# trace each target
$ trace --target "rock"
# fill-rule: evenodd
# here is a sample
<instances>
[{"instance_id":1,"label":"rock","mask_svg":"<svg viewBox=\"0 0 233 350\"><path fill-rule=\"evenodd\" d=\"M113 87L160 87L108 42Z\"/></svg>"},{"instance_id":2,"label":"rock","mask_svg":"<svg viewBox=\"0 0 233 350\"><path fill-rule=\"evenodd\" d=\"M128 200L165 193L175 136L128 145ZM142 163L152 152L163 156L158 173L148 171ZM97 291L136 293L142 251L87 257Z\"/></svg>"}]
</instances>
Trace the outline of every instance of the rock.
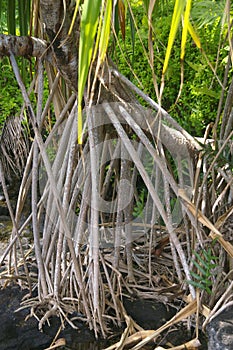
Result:
<instances>
[{"instance_id":1,"label":"rock","mask_svg":"<svg viewBox=\"0 0 233 350\"><path fill-rule=\"evenodd\" d=\"M22 290L18 287L15 285L0 289L0 313L1 317L0 338L0 350L44 350L50 346L60 326L60 318L56 317L52 317L49 321L50 325L45 324L41 333L38 329L38 322L34 317L30 318L25 321L26 316L28 316L30 312L29 308L16 312L20 305L22 299L28 291ZM135 299L131 300L127 298L123 300L126 309L136 322L145 328L150 329L156 329L166 322L176 313L176 309L152 300ZM78 315L74 314L71 318L76 318L75 324L79 329L72 329L67 323L64 328L59 334L59 338L64 338L66 342L66 346L61 348L64 350L98 350L103 349L110 345L112 341L105 341L97 342L93 334L84 323L77 320ZM179 345L192 338L191 334L187 334L187 328L176 327L174 332L165 332L161 340L160 345L165 345L168 341L175 345ZM119 338L123 330L116 329L115 335ZM203 343L202 350L207 349ZM209 349L216 350L219 348L213 347ZM227 350L231 348L223 348Z\"/></svg>"},{"instance_id":2,"label":"rock","mask_svg":"<svg viewBox=\"0 0 233 350\"><path fill-rule=\"evenodd\" d=\"M218 314L211 320L206 329L207 329L208 339L209 337L208 346L208 350L232 350L233 348L233 305L231 305L226 308L219 314Z\"/></svg>"},{"instance_id":3,"label":"rock","mask_svg":"<svg viewBox=\"0 0 233 350\"><path fill-rule=\"evenodd\" d=\"M49 321L50 325L46 324L43 328L43 332L38 330L38 321L33 317L26 319L30 312L29 308L15 312L20 306L21 301L23 297L29 291L23 290L16 286L11 286L9 287L0 289L0 313L1 317L0 338L0 350L44 350L50 346L61 325L59 317L52 317ZM62 349L88 350L93 349L97 350L102 348L101 343L96 341L93 332L91 332L85 324L77 321L74 322L78 329L74 329L66 324L64 329L59 333L59 338L64 338L66 342L66 347L62 347Z\"/></svg>"},{"instance_id":4,"label":"rock","mask_svg":"<svg viewBox=\"0 0 233 350\"><path fill-rule=\"evenodd\" d=\"M1 217L0 215L0 245L5 247L7 242L9 241L9 238L11 234L12 230L12 223L9 217ZM2 252L1 253L2 255Z\"/></svg>"},{"instance_id":5,"label":"rock","mask_svg":"<svg viewBox=\"0 0 233 350\"><path fill-rule=\"evenodd\" d=\"M133 300L125 298L124 301L124 306L127 312L133 319L137 323L144 329L156 329L164 324L175 315L176 311L175 309L155 300L151 300L137 299Z\"/></svg>"},{"instance_id":6,"label":"rock","mask_svg":"<svg viewBox=\"0 0 233 350\"><path fill-rule=\"evenodd\" d=\"M27 322L25 319L29 312L28 310L24 310L17 312L14 311L20 307L20 303L22 298L25 294L25 292L20 290L18 287L7 287L7 288L0 290L0 312L1 316L0 339L0 350L14 350L18 349L31 350L37 350L39 345L45 348L49 346L51 337L45 334L38 331L38 321L34 318L30 318Z\"/></svg>"},{"instance_id":7,"label":"rock","mask_svg":"<svg viewBox=\"0 0 233 350\"><path fill-rule=\"evenodd\" d=\"M178 311L173 307L155 300L135 299L136 300L124 298L123 304L127 312L133 319L140 326L145 329L152 329L156 330L163 325L174 316ZM159 340L159 345L166 348L166 344L169 343L173 346L178 346L187 342L194 338L192 334L195 334L195 330L191 328L189 332L186 326L179 322L172 331L172 326L169 332L166 329L162 334L162 339ZM199 335L199 340L201 344L198 349L203 350L207 349L206 337L200 330Z\"/></svg>"},{"instance_id":8,"label":"rock","mask_svg":"<svg viewBox=\"0 0 233 350\"><path fill-rule=\"evenodd\" d=\"M5 206L1 206L0 204L0 217L9 217L9 211L7 207Z\"/></svg>"}]
</instances>

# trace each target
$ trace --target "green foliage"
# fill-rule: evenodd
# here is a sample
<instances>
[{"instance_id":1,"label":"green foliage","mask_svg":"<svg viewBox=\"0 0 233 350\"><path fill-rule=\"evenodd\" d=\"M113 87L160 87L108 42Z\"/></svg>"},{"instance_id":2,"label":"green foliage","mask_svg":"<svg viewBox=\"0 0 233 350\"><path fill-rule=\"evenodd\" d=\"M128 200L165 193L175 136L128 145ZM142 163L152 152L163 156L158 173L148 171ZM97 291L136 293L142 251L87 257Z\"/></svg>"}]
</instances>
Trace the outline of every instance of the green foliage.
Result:
<instances>
[{"instance_id":1,"label":"green foliage","mask_svg":"<svg viewBox=\"0 0 233 350\"><path fill-rule=\"evenodd\" d=\"M181 25L180 27L171 54L169 65L165 77L165 86L163 94L162 106L171 113L184 128L190 133L195 136L202 136L207 125L211 122L215 121L221 88L210 67L200 51L189 35L186 45L186 51L184 61L184 83L181 95L177 104L175 102L179 93L181 78L180 50L181 32ZM132 9L139 32L134 32L134 44L132 48L132 36L131 19L127 16L126 34L125 42L119 33L119 42L122 49L116 48L114 59L121 72L137 85L141 82L144 92L154 99L156 99L150 67L144 51L148 52L148 23L147 16L139 2L132 2ZM157 81L159 85L161 81L162 71L174 5L174 1L167 1L165 6L157 6L154 11L152 20L154 29L153 35L154 57L154 70L157 76ZM203 49L214 68L222 29L218 10L218 13L212 12L211 22L205 22L200 28L200 21L197 21L198 31ZM227 48L221 49L216 73L222 81L225 66L225 57L228 55ZM138 78L138 81L131 71L129 66L130 64ZM193 12L194 26L196 18ZM195 7L197 1L192 5ZM143 51L142 42L145 48ZM214 5L211 10L214 11ZM122 50L125 57L125 59L122 54Z\"/></svg>"},{"instance_id":2,"label":"green foliage","mask_svg":"<svg viewBox=\"0 0 233 350\"><path fill-rule=\"evenodd\" d=\"M0 32L5 34L20 35L28 35L29 33L30 16L31 0L7 0L0 0ZM10 115L14 115L19 112L22 102L21 93L20 93L12 71L8 61L4 58L0 63L1 74L0 75L0 86L1 90L0 95L1 100L0 109L0 128L3 123L6 117ZM29 63L25 58L18 59L21 73L23 80L25 84L30 80Z\"/></svg>"},{"instance_id":3,"label":"green foliage","mask_svg":"<svg viewBox=\"0 0 233 350\"><path fill-rule=\"evenodd\" d=\"M215 167L223 168L227 169L228 168L232 170L233 168L233 160L231 146L227 144L219 155L219 149L221 145L217 144L216 145L214 149L210 144L208 144L204 146L204 151L203 155L207 158L208 158L208 163L210 163L211 164L214 160L215 162Z\"/></svg>"},{"instance_id":4,"label":"green foliage","mask_svg":"<svg viewBox=\"0 0 233 350\"><path fill-rule=\"evenodd\" d=\"M220 1L206 0L202 1L198 0L195 0L195 3L191 11L192 15L192 18L196 19L195 20L195 22L200 29L200 27L204 27L207 25L213 25L218 21L220 20L222 15L224 12L224 8L226 5L224 1Z\"/></svg>"},{"instance_id":5,"label":"green foliage","mask_svg":"<svg viewBox=\"0 0 233 350\"><path fill-rule=\"evenodd\" d=\"M8 33L12 35L16 35L16 15L15 0L8 0L7 15L7 21Z\"/></svg>"},{"instance_id":6,"label":"green foliage","mask_svg":"<svg viewBox=\"0 0 233 350\"><path fill-rule=\"evenodd\" d=\"M0 79L0 102L1 100L0 107L0 130L5 120L8 116L13 115L19 114L23 101L21 93L19 89L10 65L7 59L5 57L0 63L0 72L1 70Z\"/></svg>"},{"instance_id":7,"label":"green foliage","mask_svg":"<svg viewBox=\"0 0 233 350\"><path fill-rule=\"evenodd\" d=\"M216 262L218 259L218 257L212 255L211 247L207 250L203 249L200 254L195 251L192 253L196 256L196 260L192 260L195 267L196 267L197 273L193 271L189 271L194 280L188 280L187 282L197 288L205 291L209 294L213 293L212 292L212 286L213 284L212 277L216 274L214 270L218 265Z\"/></svg>"},{"instance_id":8,"label":"green foliage","mask_svg":"<svg viewBox=\"0 0 233 350\"><path fill-rule=\"evenodd\" d=\"M49 145L48 147L47 145L46 151L49 159L52 164L53 162L54 161L56 156L57 150L53 145Z\"/></svg>"},{"instance_id":9,"label":"green foliage","mask_svg":"<svg viewBox=\"0 0 233 350\"><path fill-rule=\"evenodd\" d=\"M1 33L16 35L28 35L29 29L30 18L31 0L0 0L0 29Z\"/></svg>"},{"instance_id":10,"label":"green foliage","mask_svg":"<svg viewBox=\"0 0 233 350\"><path fill-rule=\"evenodd\" d=\"M8 58L4 57L0 62L0 131L4 123L4 122L8 116L15 116L20 114L23 104L23 100L22 95L10 64ZM48 97L49 93L49 89L48 80L45 72L44 77L44 104ZM31 81L28 70L29 66L29 62L26 62L26 68L28 73L25 79L25 85L28 90ZM17 60L21 73L25 62L20 57ZM36 106L36 97L33 91L30 96L33 106ZM54 112L51 106L51 116L53 118ZM30 63L33 66L33 59Z\"/></svg>"},{"instance_id":11,"label":"green foliage","mask_svg":"<svg viewBox=\"0 0 233 350\"><path fill-rule=\"evenodd\" d=\"M140 193L134 207L133 211L133 215L135 218L140 217L142 216L145 205L145 201L147 196L146 195L146 190L144 187L140 192Z\"/></svg>"},{"instance_id":12,"label":"green foliage","mask_svg":"<svg viewBox=\"0 0 233 350\"><path fill-rule=\"evenodd\" d=\"M23 99L16 80L12 69L8 59L6 57L0 60L0 131L6 118L13 115L19 115L23 103ZM30 17L31 0L24 0L12 1L0 0L0 31L5 34L20 35L28 35L29 31ZM33 57L30 61L24 58L20 57L17 60L22 78L27 88L29 87L31 80L31 73L34 62ZM47 80L45 80L45 99L48 95L49 88ZM32 100L35 104L35 96L30 96Z\"/></svg>"}]
</instances>

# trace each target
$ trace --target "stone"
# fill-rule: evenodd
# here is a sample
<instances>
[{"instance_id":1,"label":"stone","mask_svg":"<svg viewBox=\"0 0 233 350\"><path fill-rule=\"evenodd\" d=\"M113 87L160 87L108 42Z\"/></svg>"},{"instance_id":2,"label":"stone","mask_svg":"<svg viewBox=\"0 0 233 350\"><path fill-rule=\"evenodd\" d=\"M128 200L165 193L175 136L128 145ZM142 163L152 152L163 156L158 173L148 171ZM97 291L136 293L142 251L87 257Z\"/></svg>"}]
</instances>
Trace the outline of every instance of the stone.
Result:
<instances>
[{"instance_id":1,"label":"stone","mask_svg":"<svg viewBox=\"0 0 233 350\"><path fill-rule=\"evenodd\" d=\"M20 306L22 299L28 292L26 289L22 290L16 285L11 285L5 288L0 288L0 313L1 317L0 338L0 350L44 350L50 346L60 326L60 318L56 317L51 317L48 326L47 322L43 327L42 331L38 331L38 321L33 317L26 319L30 312L29 308L15 312ZM177 310L154 300L132 299L124 298L124 305L128 313L138 324L146 329L157 329L168 320L175 315ZM87 325L77 319L78 314L73 314L70 318L72 319L78 329L73 329L67 323L64 328L59 334L59 338L64 338L67 344L60 349L62 350L97 350L104 349L112 343L112 338L109 343L109 339L97 341L93 333L88 329ZM179 345L193 338L192 335L187 333L186 327L176 327L175 332L164 332L160 345L165 345L168 341L174 345ZM121 329L113 329L113 332L117 338L117 342L124 328ZM202 344L201 350L207 349L205 342L200 339ZM218 348L212 347L213 350ZM223 348L227 350L231 348Z\"/></svg>"},{"instance_id":2,"label":"stone","mask_svg":"<svg viewBox=\"0 0 233 350\"><path fill-rule=\"evenodd\" d=\"M233 305L230 305L224 309L212 319L211 320L207 326L206 331L207 329L208 339L208 350L232 350L233 348Z\"/></svg>"},{"instance_id":3,"label":"stone","mask_svg":"<svg viewBox=\"0 0 233 350\"><path fill-rule=\"evenodd\" d=\"M44 350L50 346L60 326L60 320L57 316L50 319L50 325L45 324L42 331L39 331L38 326L38 321L33 317L25 319L29 314L30 312L29 308L15 312L20 306L21 301L24 295L29 292L26 290L22 290L17 286L13 285L6 288L0 289L0 313L1 317L0 338L0 350ZM95 338L93 332L90 331L84 323L78 322L74 322L78 329L72 329L70 326L66 324L64 329L59 333L59 338L64 338L67 346L61 349L81 349L83 350L98 349L98 343Z\"/></svg>"},{"instance_id":4,"label":"stone","mask_svg":"<svg viewBox=\"0 0 233 350\"><path fill-rule=\"evenodd\" d=\"M1 316L0 339L0 350L14 350L18 349L31 350L37 350L39 345L45 348L49 346L51 337L44 334L38 330L38 322L35 318L31 318L25 322L25 318L28 314L30 310L24 310L17 312L14 311L19 308L22 297L25 295L25 291L21 291L18 287L14 286L15 287L8 287L0 290L0 312Z\"/></svg>"}]
</instances>

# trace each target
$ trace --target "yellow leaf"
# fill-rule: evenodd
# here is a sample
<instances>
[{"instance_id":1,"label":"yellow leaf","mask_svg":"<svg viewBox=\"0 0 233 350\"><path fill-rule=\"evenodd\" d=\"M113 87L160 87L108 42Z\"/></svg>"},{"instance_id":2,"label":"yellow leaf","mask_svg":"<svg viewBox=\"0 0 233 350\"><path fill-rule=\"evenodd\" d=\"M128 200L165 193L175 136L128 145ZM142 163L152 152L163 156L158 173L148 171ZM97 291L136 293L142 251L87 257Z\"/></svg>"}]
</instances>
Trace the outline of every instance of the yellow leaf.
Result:
<instances>
[{"instance_id":1,"label":"yellow leaf","mask_svg":"<svg viewBox=\"0 0 233 350\"><path fill-rule=\"evenodd\" d=\"M106 54L109 40L110 34L111 19L112 7L112 0L107 0L105 12L102 29L101 28L101 33L99 45L99 54L100 62L103 62Z\"/></svg>"},{"instance_id":2,"label":"yellow leaf","mask_svg":"<svg viewBox=\"0 0 233 350\"><path fill-rule=\"evenodd\" d=\"M182 35L181 46L181 60L185 59L184 58L185 50L185 45L186 45L188 29L189 19L191 8L191 0L187 0L186 11L185 9L184 19Z\"/></svg>"},{"instance_id":3,"label":"yellow leaf","mask_svg":"<svg viewBox=\"0 0 233 350\"><path fill-rule=\"evenodd\" d=\"M91 62L93 49L95 36L96 36L98 21L98 16L99 18L101 0L94 0L96 1L89 0L85 0L83 6L81 20L80 40L79 45L79 56L78 79L78 143L81 144L82 142L82 110L81 108L83 95Z\"/></svg>"},{"instance_id":4,"label":"yellow leaf","mask_svg":"<svg viewBox=\"0 0 233 350\"><path fill-rule=\"evenodd\" d=\"M76 0L76 4L74 13L72 19L70 27L68 32L68 36L70 36L73 29L74 25L78 12L80 1L81 0Z\"/></svg>"},{"instance_id":5,"label":"yellow leaf","mask_svg":"<svg viewBox=\"0 0 233 350\"><path fill-rule=\"evenodd\" d=\"M165 57L163 69L162 74L164 75L167 69L170 56L172 48L175 38L178 28L184 8L186 1L184 0L176 0L174 9L173 14L171 26L169 36L167 48Z\"/></svg>"},{"instance_id":6,"label":"yellow leaf","mask_svg":"<svg viewBox=\"0 0 233 350\"><path fill-rule=\"evenodd\" d=\"M188 30L194 42L199 49L201 49L201 44L200 40L195 31L193 27L190 22L189 20L188 25Z\"/></svg>"}]
</instances>

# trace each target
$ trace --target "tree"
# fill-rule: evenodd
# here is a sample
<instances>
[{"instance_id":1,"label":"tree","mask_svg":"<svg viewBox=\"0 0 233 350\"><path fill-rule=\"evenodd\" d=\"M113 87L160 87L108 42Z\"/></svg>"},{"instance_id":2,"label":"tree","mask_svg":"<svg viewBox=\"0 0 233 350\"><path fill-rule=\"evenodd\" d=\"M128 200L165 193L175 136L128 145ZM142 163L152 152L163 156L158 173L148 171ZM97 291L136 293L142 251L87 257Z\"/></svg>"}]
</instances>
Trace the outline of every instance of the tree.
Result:
<instances>
[{"instance_id":1,"label":"tree","mask_svg":"<svg viewBox=\"0 0 233 350\"><path fill-rule=\"evenodd\" d=\"M117 7L110 1L85 1L80 5L80 1L40 0L40 8L35 1L32 10L35 20L34 24L36 36L22 37L0 35L0 53L9 57L24 100L24 111L28 118L33 132L33 139L23 175L15 214L10 208L13 225L11 244L15 259L9 263L18 276L18 258L23 257L24 272L30 292L35 287L31 278L29 264L21 242L25 224L32 222L35 257L38 269L37 300L29 299L27 304L44 311L39 322L39 329L52 314L58 314L72 324L67 315L75 310L84 315L90 328L106 337L108 318L120 325L125 314L121 301L121 290L124 285L132 292L135 284L142 284L159 297L153 274L157 265L153 260L153 254L160 257L161 249L157 243L165 229L165 243L169 243L175 274L165 271L182 293L190 293L192 298L192 314L197 310L196 289L201 287L190 272L192 265L192 249L202 249L212 240L217 239L229 256L233 257L232 245L223 238L220 229L232 213L232 202L230 152L226 145L232 136L231 125L231 87L225 105L224 122L227 126L221 140L223 144L218 146L218 137L214 141L214 150L205 145L208 135L202 140L193 138L157 103L149 98L118 71L107 54L112 8L116 15ZM198 39L189 21L189 1L177 1L163 72L162 84L159 90L154 74L154 85L161 103L166 67L178 25L175 19L185 13L183 46L188 29L197 44ZM20 76L15 56L36 57L37 73L32 85L36 90L36 105L31 101ZM21 225L20 220L27 193L31 188L31 210L28 219ZM52 102L56 119L50 131L45 127L49 109ZM43 96L44 84L44 66L49 80L50 94L45 104ZM154 2L145 2L149 23L149 40L153 29L150 22ZM124 3L118 0L119 22L124 32ZM3 167L6 162L2 157L0 164L2 184L7 198ZM210 283L212 289L218 289L219 281L211 276ZM150 64L153 69L153 47L149 46ZM161 275L165 288L169 286L166 278ZM138 96L146 102L144 108L138 101ZM143 259L137 256L141 246ZM209 307L215 302L215 297L211 298ZM220 154L224 159L224 165L220 161ZM42 222L43 226L42 233L39 228ZM226 68L226 82L229 73ZM132 8L128 2L128 12Z\"/></svg>"}]
</instances>

